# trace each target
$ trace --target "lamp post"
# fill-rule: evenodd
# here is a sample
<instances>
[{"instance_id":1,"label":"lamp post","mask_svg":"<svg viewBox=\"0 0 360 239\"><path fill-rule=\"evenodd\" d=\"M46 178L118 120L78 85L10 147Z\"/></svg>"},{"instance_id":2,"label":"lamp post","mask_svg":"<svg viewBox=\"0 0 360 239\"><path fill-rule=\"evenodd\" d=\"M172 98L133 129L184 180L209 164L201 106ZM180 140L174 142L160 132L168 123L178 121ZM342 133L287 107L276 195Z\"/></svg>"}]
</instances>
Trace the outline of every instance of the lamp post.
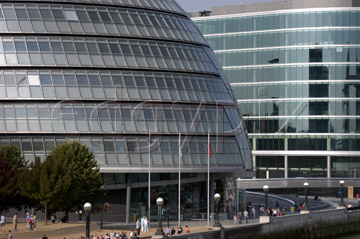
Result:
<instances>
[{"instance_id":1,"label":"lamp post","mask_svg":"<svg viewBox=\"0 0 360 239\"><path fill-rule=\"evenodd\" d=\"M267 215L268 205L268 195L269 187L268 185L264 185L263 188L263 190L265 194L264 210Z\"/></svg>"},{"instance_id":2,"label":"lamp post","mask_svg":"<svg viewBox=\"0 0 360 239\"><path fill-rule=\"evenodd\" d=\"M341 192L340 190L341 199L340 203L338 207L341 208L345 208L344 199L344 195L343 191L344 183L346 183L342 180L338 183L340 183L341 189L340 188Z\"/></svg>"},{"instance_id":3,"label":"lamp post","mask_svg":"<svg viewBox=\"0 0 360 239\"><path fill-rule=\"evenodd\" d=\"M218 209L219 202L221 197L220 194L216 193L214 196L214 197L216 204L215 221L213 227L222 227L222 226L219 220L219 207Z\"/></svg>"},{"instance_id":4,"label":"lamp post","mask_svg":"<svg viewBox=\"0 0 360 239\"><path fill-rule=\"evenodd\" d=\"M306 182L303 184L305 191L305 200L304 211L309 211L308 202L308 194L309 184L310 183Z\"/></svg>"},{"instance_id":5,"label":"lamp post","mask_svg":"<svg viewBox=\"0 0 360 239\"><path fill-rule=\"evenodd\" d=\"M268 185L264 185L263 188L263 190L265 194L264 211L264 215L260 215L259 220L260 223L270 223L271 218L269 214L268 213L268 197L269 187Z\"/></svg>"},{"instance_id":6,"label":"lamp post","mask_svg":"<svg viewBox=\"0 0 360 239\"><path fill-rule=\"evenodd\" d=\"M91 203L88 202L84 204L84 209L86 213L86 239L90 239L90 214L92 207Z\"/></svg>"},{"instance_id":7,"label":"lamp post","mask_svg":"<svg viewBox=\"0 0 360 239\"><path fill-rule=\"evenodd\" d=\"M164 202L162 198L158 198L156 201L158 208L158 227L156 232L155 235L159 235L163 236L164 234L162 227L161 209L161 206L162 208Z\"/></svg>"}]
</instances>

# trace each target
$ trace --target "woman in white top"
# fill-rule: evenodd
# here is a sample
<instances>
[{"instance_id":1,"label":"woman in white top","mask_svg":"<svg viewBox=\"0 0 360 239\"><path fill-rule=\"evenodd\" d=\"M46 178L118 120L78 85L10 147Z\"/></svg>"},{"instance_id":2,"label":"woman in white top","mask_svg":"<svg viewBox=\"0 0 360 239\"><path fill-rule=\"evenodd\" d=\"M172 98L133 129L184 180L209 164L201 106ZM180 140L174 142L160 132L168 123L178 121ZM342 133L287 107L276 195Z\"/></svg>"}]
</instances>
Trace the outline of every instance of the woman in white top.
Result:
<instances>
[{"instance_id":1,"label":"woman in white top","mask_svg":"<svg viewBox=\"0 0 360 239\"><path fill-rule=\"evenodd\" d=\"M147 218L145 218L144 221L144 226L145 232L148 232L149 222Z\"/></svg>"}]
</instances>

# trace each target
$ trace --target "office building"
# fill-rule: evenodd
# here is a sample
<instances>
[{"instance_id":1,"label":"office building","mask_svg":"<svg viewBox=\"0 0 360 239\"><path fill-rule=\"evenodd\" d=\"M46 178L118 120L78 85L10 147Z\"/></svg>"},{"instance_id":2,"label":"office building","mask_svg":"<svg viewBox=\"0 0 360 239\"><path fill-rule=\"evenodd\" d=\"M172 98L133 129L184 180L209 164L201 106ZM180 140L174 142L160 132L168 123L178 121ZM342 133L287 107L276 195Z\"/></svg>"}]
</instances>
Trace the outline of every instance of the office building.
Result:
<instances>
[{"instance_id":1,"label":"office building","mask_svg":"<svg viewBox=\"0 0 360 239\"><path fill-rule=\"evenodd\" d=\"M325 177L360 177L360 171L360 16L360 1L356 0L287 0L213 8L209 13L191 13L191 17L203 34L222 65L225 73L244 116L253 150L253 162L258 178Z\"/></svg>"}]
</instances>

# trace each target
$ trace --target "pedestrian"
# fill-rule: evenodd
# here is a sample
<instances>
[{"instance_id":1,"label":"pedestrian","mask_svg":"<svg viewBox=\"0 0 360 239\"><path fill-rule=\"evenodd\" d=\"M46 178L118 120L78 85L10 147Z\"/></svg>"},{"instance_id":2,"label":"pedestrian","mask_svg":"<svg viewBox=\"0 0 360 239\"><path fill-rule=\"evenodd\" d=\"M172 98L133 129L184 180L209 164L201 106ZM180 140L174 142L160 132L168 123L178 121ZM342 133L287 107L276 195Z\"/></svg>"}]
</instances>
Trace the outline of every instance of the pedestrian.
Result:
<instances>
[{"instance_id":1,"label":"pedestrian","mask_svg":"<svg viewBox=\"0 0 360 239\"><path fill-rule=\"evenodd\" d=\"M145 217L144 222L144 228L145 232L148 232L149 225L149 221L148 221L147 217Z\"/></svg>"},{"instance_id":2,"label":"pedestrian","mask_svg":"<svg viewBox=\"0 0 360 239\"><path fill-rule=\"evenodd\" d=\"M145 217L144 215L141 219L141 232L144 232L144 223Z\"/></svg>"},{"instance_id":3,"label":"pedestrian","mask_svg":"<svg viewBox=\"0 0 360 239\"><path fill-rule=\"evenodd\" d=\"M110 239L114 239L115 235L114 231L111 231L110 234Z\"/></svg>"},{"instance_id":4,"label":"pedestrian","mask_svg":"<svg viewBox=\"0 0 360 239\"><path fill-rule=\"evenodd\" d=\"M140 220L137 220L136 225L137 234L140 235L140 228L141 230L140 225Z\"/></svg>"},{"instance_id":5,"label":"pedestrian","mask_svg":"<svg viewBox=\"0 0 360 239\"><path fill-rule=\"evenodd\" d=\"M246 223L248 223L249 215L249 214L248 210L244 210L244 219Z\"/></svg>"},{"instance_id":6,"label":"pedestrian","mask_svg":"<svg viewBox=\"0 0 360 239\"><path fill-rule=\"evenodd\" d=\"M166 234L168 237L171 233L171 230L169 226L166 228Z\"/></svg>"},{"instance_id":7,"label":"pedestrian","mask_svg":"<svg viewBox=\"0 0 360 239\"><path fill-rule=\"evenodd\" d=\"M8 239L13 239L13 235L11 230L8 231L9 235L8 233Z\"/></svg>"},{"instance_id":8,"label":"pedestrian","mask_svg":"<svg viewBox=\"0 0 360 239\"><path fill-rule=\"evenodd\" d=\"M185 232L186 233L190 233L190 231L188 225L186 225Z\"/></svg>"},{"instance_id":9,"label":"pedestrian","mask_svg":"<svg viewBox=\"0 0 360 239\"><path fill-rule=\"evenodd\" d=\"M29 219L29 222L30 228L28 229L33 230L34 218L32 214Z\"/></svg>"},{"instance_id":10,"label":"pedestrian","mask_svg":"<svg viewBox=\"0 0 360 239\"><path fill-rule=\"evenodd\" d=\"M25 218L26 222L26 230L30 229L30 226L29 221L30 217L29 213L26 213L26 220Z\"/></svg>"},{"instance_id":11,"label":"pedestrian","mask_svg":"<svg viewBox=\"0 0 360 239\"><path fill-rule=\"evenodd\" d=\"M34 213L33 218L34 219L33 224L33 229L37 230L36 229L37 216L36 213Z\"/></svg>"},{"instance_id":12,"label":"pedestrian","mask_svg":"<svg viewBox=\"0 0 360 239\"><path fill-rule=\"evenodd\" d=\"M17 231L18 217L18 213L15 213L14 217L13 218L13 229L15 233Z\"/></svg>"},{"instance_id":13,"label":"pedestrian","mask_svg":"<svg viewBox=\"0 0 360 239\"><path fill-rule=\"evenodd\" d=\"M182 234L183 230L184 229L180 226L182 225L179 225L178 230L178 234Z\"/></svg>"},{"instance_id":14,"label":"pedestrian","mask_svg":"<svg viewBox=\"0 0 360 239\"><path fill-rule=\"evenodd\" d=\"M242 211L240 210L238 214L239 222L239 224L242 224L242 220L243 214L242 216Z\"/></svg>"},{"instance_id":15,"label":"pedestrian","mask_svg":"<svg viewBox=\"0 0 360 239\"><path fill-rule=\"evenodd\" d=\"M51 220L54 225L56 221L56 215L54 214L51 215Z\"/></svg>"},{"instance_id":16,"label":"pedestrian","mask_svg":"<svg viewBox=\"0 0 360 239\"><path fill-rule=\"evenodd\" d=\"M254 220L256 217L256 213L255 208L253 205L251 209L252 210L253 218Z\"/></svg>"},{"instance_id":17,"label":"pedestrian","mask_svg":"<svg viewBox=\"0 0 360 239\"><path fill-rule=\"evenodd\" d=\"M4 215L2 214L0 214L0 231L3 230L5 231L3 232L7 232L5 230L6 220Z\"/></svg>"},{"instance_id":18,"label":"pedestrian","mask_svg":"<svg viewBox=\"0 0 360 239\"><path fill-rule=\"evenodd\" d=\"M234 221L234 224L237 224L237 215L235 213L233 217Z\"/></svg>"}]
</instances>

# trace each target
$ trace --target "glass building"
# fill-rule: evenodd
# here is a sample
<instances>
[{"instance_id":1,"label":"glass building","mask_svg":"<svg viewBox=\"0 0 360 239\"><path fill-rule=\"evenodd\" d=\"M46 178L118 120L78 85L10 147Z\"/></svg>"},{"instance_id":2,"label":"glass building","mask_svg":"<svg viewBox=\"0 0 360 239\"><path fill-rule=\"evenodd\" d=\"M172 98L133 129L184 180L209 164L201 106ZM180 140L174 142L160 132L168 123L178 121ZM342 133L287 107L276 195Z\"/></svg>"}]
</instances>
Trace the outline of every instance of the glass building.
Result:
<instances>
[{"instance_id":1,"label":"glass building","mask_svg":"<svg viewBox=\"0 0 360 239\"><path fill-rule=\"evenodd\" d=\"M247 175L252 169L250 145L237 104L212 51L199 31L174 0L46 0L11 1L3 0L0 5L0 144L11 144L20 148L29 163L37 157L44 161L47 154L64 141L78 140L93 150L109 192L107 200L112 204L113 221L127 221L141 215L147 215L149 197L156 216L156 197L163 197L167 206L177 214L177 185L179 162L179 136L181 132L181 160L182 183L181 206L182 214L206 212L206 186L208 135L210 131L211 153L210 167L213 191L217 180L224 178ZM151 199L147 190L149 169L151 173Z\"/></svg>"},{"instance_id":2,"label":"glass building","mask_svg":"<svg viewBox=\"0 0 360 239\"><path fill-rule=\"evenodd\" d=\"M204 35L223 67L225 73L244 116L253 150L253 162L258 178L319 177L360 177L360 171L360 2L349 0L320 1L300 0L293 0L213 8L211 13L201 12L202 17L198 17L198 13L191 13L193 20Z\"/></svg>"}]
</instances>

